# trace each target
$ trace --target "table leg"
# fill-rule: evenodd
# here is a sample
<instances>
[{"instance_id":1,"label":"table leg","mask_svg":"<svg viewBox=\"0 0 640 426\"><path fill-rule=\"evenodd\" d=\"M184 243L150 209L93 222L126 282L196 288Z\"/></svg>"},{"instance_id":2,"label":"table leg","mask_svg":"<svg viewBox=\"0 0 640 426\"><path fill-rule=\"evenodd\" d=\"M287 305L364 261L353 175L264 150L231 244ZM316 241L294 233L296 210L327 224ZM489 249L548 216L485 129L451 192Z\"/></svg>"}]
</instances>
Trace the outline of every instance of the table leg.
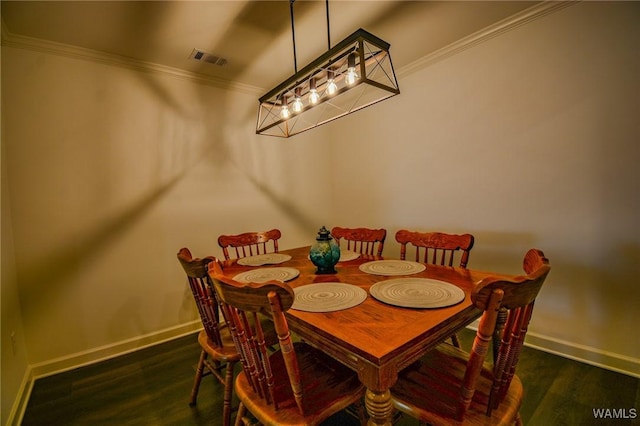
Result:
<instances>
[{"instance_id":1,"label":"table leg","mask_svg":"<svg viewBox=\"0 0 640 426\"><path fill-rule=\"evenodd\" d=\"M393 407L390 390L379 391L375 391L368 388L365 395L365 404L369 417L368 426L382 425L387 426L391 426L391 422L393 410Z\"/></svg>"}]
</instances>

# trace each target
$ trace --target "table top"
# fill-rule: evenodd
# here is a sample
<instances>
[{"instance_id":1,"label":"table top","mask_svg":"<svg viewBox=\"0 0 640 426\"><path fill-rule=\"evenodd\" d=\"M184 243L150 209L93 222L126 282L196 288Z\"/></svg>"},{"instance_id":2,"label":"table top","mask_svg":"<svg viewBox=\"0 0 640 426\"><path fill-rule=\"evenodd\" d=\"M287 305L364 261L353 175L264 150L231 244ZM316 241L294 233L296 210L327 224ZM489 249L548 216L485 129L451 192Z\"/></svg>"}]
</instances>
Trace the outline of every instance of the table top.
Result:
<instances>
[{"instance_id":1,"label":"table top","mask_svg":"<svg viewBox=\"0 0 640 426\"><path fill-rule=\"evenodd\" d=\"M414 361L420 354L441 342L456 331L470 323L481 315L481 311L474 307L470 298L471 291L476 282L487 276L496 274L428 264L424 271L407 276L435 279L453 284L464 290L465 297L462 302L448 307L432 309L421 309L398 307L383 303L369 294L370 287L377 282L399 277L376 275L363 272L358 268L362 263L384 259L376 256L362 255L356 259L338 263L336 267L337 273L324 275L316 274L316 268L308 258L309 246L279 252L291 255L291 260L275 265L264 265L260 267L289 267L298 269L301 274L286 283L293 288L313 283L332 282L341 282L355 285L365 290L368 295L364 302L352 308L331 312L308 312L291 309L285 312L290 328L306 340L356 369L364 361L378 367L393 362L394 370ZM231 277L252 268L237 264L237 259L223 262L224 274Z\"/></svg>"}]
</instances>

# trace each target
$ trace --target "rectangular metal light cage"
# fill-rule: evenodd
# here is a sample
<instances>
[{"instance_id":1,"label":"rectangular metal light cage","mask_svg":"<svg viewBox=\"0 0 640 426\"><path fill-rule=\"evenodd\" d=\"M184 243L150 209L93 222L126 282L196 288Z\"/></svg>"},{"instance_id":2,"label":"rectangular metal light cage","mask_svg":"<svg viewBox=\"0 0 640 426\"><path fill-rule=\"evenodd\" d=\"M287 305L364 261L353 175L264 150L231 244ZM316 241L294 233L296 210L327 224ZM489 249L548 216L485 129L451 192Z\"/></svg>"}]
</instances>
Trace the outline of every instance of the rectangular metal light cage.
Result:
<instances>
[{"instance_id":1,"label":"rectangular metal light cage","mask_svg":"<svg viewBox=\"0 0 640 426\"><path fill-rule=\"evenodd\" d=\"M269 136L288 137L321 125L396 95L400 93L389 51L390 44L362 29L359 29L331 49L259 99L259 109L256 133ZM309 99L316 96L315 104ZM353 77L348 74L355 72L357 76Z\"/></svg>"}]
</instances>

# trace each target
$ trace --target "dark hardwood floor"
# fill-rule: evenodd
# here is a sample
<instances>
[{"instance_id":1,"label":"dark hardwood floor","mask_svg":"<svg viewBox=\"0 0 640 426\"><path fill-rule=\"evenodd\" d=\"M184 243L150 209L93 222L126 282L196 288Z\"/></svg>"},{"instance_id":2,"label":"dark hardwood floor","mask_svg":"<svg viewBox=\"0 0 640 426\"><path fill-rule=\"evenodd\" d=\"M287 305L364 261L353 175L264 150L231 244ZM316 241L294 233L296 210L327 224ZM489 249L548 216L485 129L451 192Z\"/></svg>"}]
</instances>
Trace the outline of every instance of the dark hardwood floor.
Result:
<instances>
[{"instance_id":1,"label":"dark hardwood floor","mask_svg":"<svg viewBox=\"0 0 640 426\"><path fill-rule=\"evenodd\" d=\"M219 425L222 403L222 386L210 376L203 378L197 406L189 407L188 401L200 349L195 334L93 365L36 380L23 420L23 425L146 425ZM555 426L640 424L640 379L598 368L525 347L517 371L525 386L525 396L521 414L525 425L551 425ZM346 413L340 413L326 422L325 426L359 424ZM593 409L616 410L615 414L636 418L595 419ZM470 348L473 332L466 330L459 334L464 348ZM411 426L418 424L415 420L401 416L396 425Z\"/></svg>"}]
</instances>

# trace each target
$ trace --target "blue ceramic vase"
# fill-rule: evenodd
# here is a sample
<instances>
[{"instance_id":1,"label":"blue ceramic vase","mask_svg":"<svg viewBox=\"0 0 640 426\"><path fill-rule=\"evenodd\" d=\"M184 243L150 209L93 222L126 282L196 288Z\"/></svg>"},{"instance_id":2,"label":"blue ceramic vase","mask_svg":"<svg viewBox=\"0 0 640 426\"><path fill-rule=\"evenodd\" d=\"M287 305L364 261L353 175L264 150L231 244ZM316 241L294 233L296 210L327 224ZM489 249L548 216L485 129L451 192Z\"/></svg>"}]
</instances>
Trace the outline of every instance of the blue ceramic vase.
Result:
<instances>
[{"instance_id":1,"label":"blue ceramic vase","mask_svg":"<svg viewBox=\"0 0 640 426\"><path fill-rule=\"evenodd\" d=\"M337 272L335 266L338 262L340 258L340 249L338 245L331 236L329 231L323 226L319 231L316 239L316 243L311 246L310 253L310 259L317 268L316 274L334 274Z\"/></svg>"}]
</instances>

